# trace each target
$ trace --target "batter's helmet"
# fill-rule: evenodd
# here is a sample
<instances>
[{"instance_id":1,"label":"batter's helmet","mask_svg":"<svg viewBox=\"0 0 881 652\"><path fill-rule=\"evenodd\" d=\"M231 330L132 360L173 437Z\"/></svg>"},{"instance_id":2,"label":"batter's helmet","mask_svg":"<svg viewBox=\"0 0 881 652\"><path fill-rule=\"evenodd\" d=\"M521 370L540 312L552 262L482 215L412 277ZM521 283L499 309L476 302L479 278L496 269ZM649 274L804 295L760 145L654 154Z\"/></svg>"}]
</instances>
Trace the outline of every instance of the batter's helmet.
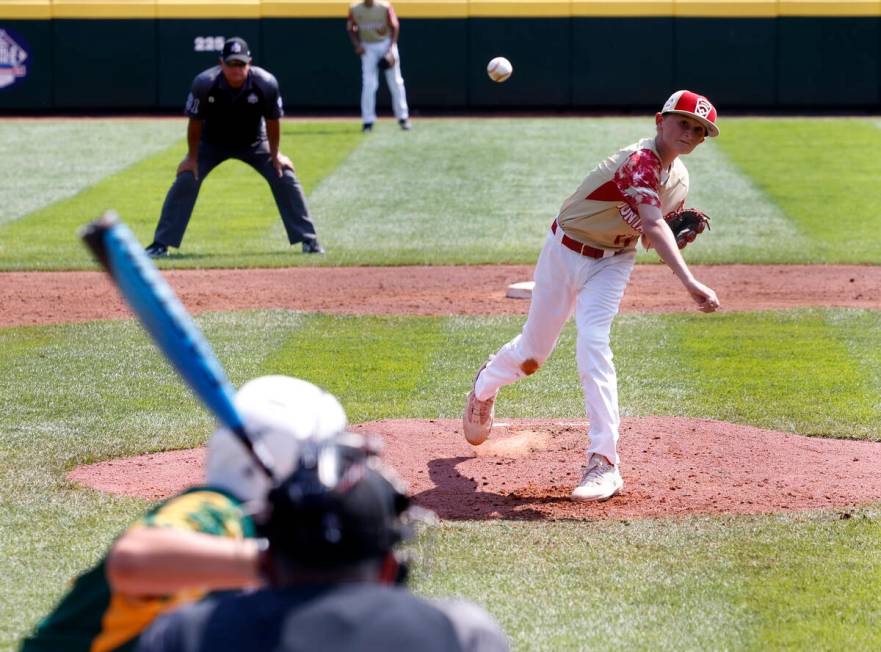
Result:
<instances>
[{"instance_id":1,"label":"batter's helmet","mask_svg":"<svg viewBox=\"0 0 881 652\"><path fill-rule=\"evenodd\" d=\"M296 467L304 441L319 441L334 437L345 430L347 421L343 408L334 396L308 382L287 376L274 375L256 378L243 385L236 394L234 404L241 414L248 434L252 440L267 449L275 478L286 478ZM228 491L243 501L264 500L271 487L270 481L247 454L239 440L225 426L216 430L209 441L206 468L206 480L208 484Z\"/></svg>"}]
</instances>

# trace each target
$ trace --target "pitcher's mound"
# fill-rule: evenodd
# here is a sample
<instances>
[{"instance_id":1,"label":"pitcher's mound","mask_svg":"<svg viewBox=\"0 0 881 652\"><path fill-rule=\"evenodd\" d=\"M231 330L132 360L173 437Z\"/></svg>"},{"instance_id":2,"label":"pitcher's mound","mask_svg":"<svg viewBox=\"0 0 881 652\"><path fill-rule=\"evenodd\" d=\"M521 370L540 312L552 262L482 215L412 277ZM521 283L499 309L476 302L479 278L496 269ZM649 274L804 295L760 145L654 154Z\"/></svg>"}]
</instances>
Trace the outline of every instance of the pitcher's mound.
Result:
<instances>
[{"instance_id":1,"label":"pitcher's mound","mask_svg":"<svg viewBox=\"0 0 881 652\"><path fill-rule=\"evenodd\" d=\"M624 418L619 443L624 488L621 494L604 503L577 503L568 496L581 477L586 441L586 422L566 420L498 420L490 439L478 448L465 443L459 420L387 420L355 425L353 430L382 436L386 444L384 457L404 477L416 502L449 519L511 518L515 519L568 518L576 519L658 517L696 513L757 513L816 508L844 508L881 500L881 443L811 438L715 421L670 417ZM153 499L165 497L201 480L204 448L116 460L77 468L68 477L96 489Z\"/></svg>"}]
</instances>

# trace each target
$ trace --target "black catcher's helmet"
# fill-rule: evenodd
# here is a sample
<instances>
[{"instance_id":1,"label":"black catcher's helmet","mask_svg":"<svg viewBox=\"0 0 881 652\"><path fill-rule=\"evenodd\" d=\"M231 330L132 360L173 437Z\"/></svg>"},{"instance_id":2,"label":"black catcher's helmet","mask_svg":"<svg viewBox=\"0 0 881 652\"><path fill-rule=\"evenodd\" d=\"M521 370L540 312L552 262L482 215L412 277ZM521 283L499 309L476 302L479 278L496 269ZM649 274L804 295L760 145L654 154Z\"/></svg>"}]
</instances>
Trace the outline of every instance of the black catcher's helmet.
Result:
<instances>
[{"instance_id":1,"label":"black catcher's helmet","mask_svg":"<svg viewBox=\"0 0 881 652\"><path fill-rule=\"evenodd\" d=\"M356 563L368 559L381 559L410 534L402 516L409 506L409 500L400 481L391 470L383 466L377 458L378 444L374 441L349 432L328 440L308 443L304 450L299 467L269 493L267 510L259 527L261 535L267 538L273 551L301 565L318 568L329 568Z\"/></svg>"}]
</instances>

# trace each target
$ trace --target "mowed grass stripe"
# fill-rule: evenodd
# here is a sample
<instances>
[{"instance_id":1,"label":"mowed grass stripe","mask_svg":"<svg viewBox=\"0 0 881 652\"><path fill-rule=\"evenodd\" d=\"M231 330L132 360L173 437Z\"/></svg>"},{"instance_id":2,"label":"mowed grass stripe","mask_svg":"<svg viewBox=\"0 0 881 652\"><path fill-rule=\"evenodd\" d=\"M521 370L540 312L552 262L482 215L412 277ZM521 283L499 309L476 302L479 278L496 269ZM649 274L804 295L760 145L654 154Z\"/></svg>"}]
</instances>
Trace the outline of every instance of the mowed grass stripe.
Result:
<instances>
[{"instance_id":1,"label":"mowed grass stripe","mask_svg":"<svg viewBox=\"0 0 881 652\"><path fill-rule=\"evenodd\" d=\"M881 202L881 188L877 181L881 174L881 159L871 154L881 148L881 131L871 121L854 119L746 119L726 121L725 138L718 143L728 155L786 214L811 241L809 249L792 261L807 262L845 262L858 263L879 262L878 206Z\"/></svg>"},{"instance_id":2,"label":"mowed grass stripe","mask_svg":"<svg viewBox=\"0 0 881 652\"><path fill-rule=\"evenodd\" d=\"M877 508L852 511L853 518L843 520L838 513L811 512L753 517L703 517L615 522L542 523L447 523L420 549L426 571L415 575L417 591L438 596L454 594L478 601L490 609L509 633L517 650L567 650L609 648L633 650L784 649L839 649L851 643L857 650L878 647L876 592L881 588L881 532Z\"/></svg>"},{"instance_id":3,"label":"mowed grass stripe","mask_svg":"<svg viewBox=\"0 0 881 652\"><path fill-rule=\"evenodd\" d=\"M383 125L336 171L313 197L316 211L327 217L332 244L345 250L344 264L376 260L371 246L383 247L388 262L413 264L434 263L533 262L556 210L598 161L624 145L654 133L652 120L614 119L464 119L460 120L418 120L412 132L400 133L393 125Z\"/></svg>"},{"instance_id":4,"label":"mowed grass stripe","mask_svg":"<svg viewBox=\"0 0 881 652\"><path fill-rule=\"evenodd\" d=\"M612 340L624 408L627 414L681 414L713 417L800 432L877 439L879 376L875 362L881 336L875 312L837 309L707 315L622 315L615 323ZM206 436L200 429L210 422L137 325L129 320L78 325L0 329L0 361L4 436L0 448L7 455L63 433L63 445L29 459L52 469L156 447L166 448L192 445ZM521 317L352 317L302 314L278 310L206 315L198 318L235 385L261 373L290 373L316 382L345 399L352 419L460 416L462 400L479 365L523 326ZM537 374L501 391L498 408L511 417L581 417L582 407L574 353L575 328L566 326L556 351ZM90 436L100 429L101 439Z\"/></svg>"},{"instance_id":5,"label":"mowed grass stripe","mask_svg":"<svg viewBox=\"0 0 881 652\"><path fill-rule=\"evenodd\" d=\"M186 150L185 142L180 139L177 144L95 184L69 199L32 213L13 223L0 227L0 269L71 269L92 267L91 259L76 237L77 229L109 207L116 210L144 244L151 242L165 196L174 179L176 169ZM192 219L184 239L183 254L162 263L163 267L209 267L212 260L224 259L224 266L276 266L302 263L308 260L288 244L270 189L264 179L243 162L230 160L217 168L204 180ZM350 153L363 136L352 126L342 123L302 123L284 122L281 148L291 156L307 193L321 182L322 178ZM316 215L319 231L322 220Z\"/></svg>"},{"instance_id":6,"label":"mowed grass stripe","mask_svg":"<svg viewBox=\"0 0 881 652\"><path fill-rule=\"evenodd\" d=\"M865 325L850 319L835 320L835 315L848 315L846 310L797 310L778 313L748 313L660 317L626 316L619 319L613 346L617 344L621 400L626 412L679 414L712 418L802 434L880 440L878 398L881 387L878 378L845 343L854 337L877 338L877 329L871 336L863 333ZM656 321L653 330L660 335L656 343L645 332L648 320Z\"/></svg>"},{"instance_id":7,"label":"mowed grass stripe","mask_svg":"<svg viewBox=\"0 0 881 652\"><path fill-rule=\"evenodd\" d=\"M12 221L52 203L72 196L105 178L165 148L182 137L185 132L185 120L154 120L78 119L40 120L6 120L0 123L0 141L4 146L4 154L0 161L0 225ZM8 243L0 237L0 248Z\"/></svg>"},{"instance_id":8,"label":"mowed grass stripe","mask_svg":"<svg viewBox=\"0 0 881 652\"><path fill-rule=\"evenodd\" d=\"M283 149L292 156L307 191L318 231L330 254L322 257L302 256L288 245L266 182L244 165L231 160L207 177L182 249L162 267L227 267L311 265L534 262L550 222L561 204L597 162L623 146L655 133L651 118L553 118L420 120L412 132L403 133L392 123L379 124L376 132L365 138L353 122L284 123ZM713 229L684 252L691 262L879 262L881 256L871 210L880 192L874 183L880 163L859 161L867 145L881 140L881 131L869 120L730 119L720 138L709 140L684 160L691 171L691 204L704 209L713 217ZM58 269L91 267L92 263L76 242L75 229L107 207L117 208L142 240L150 240L162 203L185 147L182 134L176 145L66 200L0 228L0 269ZM36 195L51 191L54 184L28 174L26 149L10 176L11 187L30 187ZM100 136L91 122L91 128L75 138L82 144ZM655 252L640 254L641 262L658 262Z\"/></svg>"},{"instance_id":9,"label":"mowed grass stripe","mask_svg":"<svg viewBox=\"0 0 881 652\"><path fill-rule=\"evenodd\" d=\"M726 122L725 132L718 139L708 139L690 155L683 158L690 174L690 187L687 205L704 210L711 218L710 229L683 252L689 263L762 263L802 261L808 262L811 242L800 230L799 224L788 217L749 176L750 169L743 170L730 159L726 152L725 141L736 136L729 135ZM658 255L654 252L640 254L639 262L659 261Z\"/></svg>"},{"instance_id":10,"label":"mowed grass stripe","mask_svg":"<svg viewBox=\"0 0 881 652\"><path fill-rule=\"evenodd\" d=\"M808 611L811 593L830 591L831 577L813 572L817 558L799 562L797 547L817 537L817 523L832 516L814 515L804 519L689 519L643 523L458 524L442 528L432 569L416 581L423 592L463 593L486 602L501 619L521 649L561 649L621 640L643 649L741 648L743 641L765 640L764 621L781 620L794 628ZM3 461L0 508L0 573L9 579L9 599L0 608L0 647L9 646L56 600L68 578L98 557L117 531L144 508L144 502L100 495L68 485L63 473L73 465L104 458L202 444L214 426L211 417L195 402L133 321L0 330L0 453ZM293 373L337 392L353 422L376 418L458 418L474 372L485 357L521 328L522 318L337 317L276 311L202 315L199 321L235 385L263 373ZM703 382L693 361L681 370L670 349L678 338L729 337L765 327L765 321L792 326L769 329L768 344L739 344L745 357L768 347L810 351L818 369L844 370L856 346L877 350L880 336L869 312L807 311L806 315L768 315L622 316L613 335L619 368L643 369L640 413L699 413L675 391L676 371L688 398L706 390L706 417L729 403L715 382ZM567 327L555 355L538 374L502 391L499 412L505 416L581 418L582 407L574 360L574 329ZM869 596L877 595L877 532L858 529L834 532L841 542L830 550L827 566L838 574L839 588L823 604L870 610ZM838 402L824 391L828 377L814 374L804 393L839 418L843 430L878 438L864 427L865 401L875 407L878 392L856 391L853 402ZM744 381L755 370L733 364L724 382L745 387L745 403L765 405L771 417L804 424L815 411L803 402L773 403L757 393L766 386ZM766 554L766 542L792 552L793 564L776 576L749 564ZM803 576L798 586L806 598L773 609L775 598L766 582L781 583L794 573ZM752 549L755 525L770 533L741 559L734 552ZM834 635L835 611L827 611L816 621ZM824 327L829 338L846 343L840 346L816 345ZM875 640L856 621L852 640ZM782 355L769 366L774 374L788 363ZM751 596L768 592L768 607ZM855 557L852 550L868 550L871 556ZM723 377L719 366L708 373Z\"/></svg>"},{"instance_id":11,"label":"mowed grass stripe","mask_svg":"<svg viewBox=\"0 0 881 652\"><path fill-rule=\"evenodd\" d=\"M343 403L351 422L356 422L398 416L424 415L437 407L437 388L433 386L433 377L429 371L434 355L443 349L446 342L442 321L435 319L422 319L312 315L304 319L303 327L295 332L286 333L277 350L267 360L264 367L268 371L305 378L340 397L348 397Z\"/></svg>"},{"instance_id":12,"label":"mowed grass stripe","mask_svg":"<svg viewBox=\"0 0 881 652\"><path fill-rule=\"evenodd\" d=\"M848 352L855 366L859 369L867 384L874 389L875 395L873 405L875 411L878 415L877 420L881 423L881 350L876 341L876 334L881 332L881 312L853 310L849 311L837 311L824 313L829 324L829 331Z\"/></svg>"},{"instance_id":13,"label":"mowed grass stripe","mask_svg":"<svg viewBox=\"0 0 881 652\"><path fill-rule=\"evenodd\" d=\"M881 648L881 631L877 626L881 611L877 597L881 584L881 523L877 509L838 512L825 518L809 513L745 521L743 526L734 525L719 552L721 558L732 561L732 573L738 577L736 603L749 605L753 623L747 649L758 650L837 650L844 649L867 650Z\"/></svg>"}]
</instances>

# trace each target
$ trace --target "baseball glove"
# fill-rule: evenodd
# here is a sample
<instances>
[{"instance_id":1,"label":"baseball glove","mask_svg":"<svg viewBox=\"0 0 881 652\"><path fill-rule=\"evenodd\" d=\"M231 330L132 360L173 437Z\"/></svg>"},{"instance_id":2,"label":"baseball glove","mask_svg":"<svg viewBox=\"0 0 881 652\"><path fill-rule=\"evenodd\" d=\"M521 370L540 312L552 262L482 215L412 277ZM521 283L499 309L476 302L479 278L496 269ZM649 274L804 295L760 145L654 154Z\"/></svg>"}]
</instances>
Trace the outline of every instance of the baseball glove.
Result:
<instances>
[{"instance_id":1,"label":"baseball glove","mask_svg":"<svg viewBox=\"0 0 881 652\"><path fill-rule=\"evenodd\" d=\"M390 49L378 61L378 68L381 70L385 70L389 69L393 67L396 61L393 53Z\"/></svg>"},{"instance_id":2,"label":"baseball glove","mask_svg":"<svg viewBox=\"0 0 881 652\"><path fill-rule=\"evenodd\" d=\"M683 249L688 244L694 241L698 235L706 229L709 229L709 216L697 209L687 208L683 208L675 211L672 211L665 216L665 220L668 224L675 237L679 249Z\"/></svg>"}]
</instances>

